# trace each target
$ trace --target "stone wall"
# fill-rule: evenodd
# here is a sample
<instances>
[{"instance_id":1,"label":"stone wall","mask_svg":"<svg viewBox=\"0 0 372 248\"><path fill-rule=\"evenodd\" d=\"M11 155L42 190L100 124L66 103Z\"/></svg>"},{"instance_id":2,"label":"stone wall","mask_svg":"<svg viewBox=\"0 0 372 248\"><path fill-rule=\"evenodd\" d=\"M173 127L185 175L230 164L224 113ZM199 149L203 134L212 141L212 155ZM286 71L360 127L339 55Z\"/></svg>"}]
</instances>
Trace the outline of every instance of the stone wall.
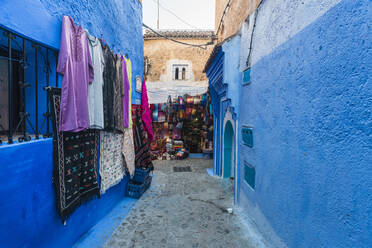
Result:
<instances>
[{"instance_id":1,"label":"stone wall","mask_svg":"<svg viewBox=\"0 0 372 248\"><path fill-rule=\"evenodd\" d=\"M216 0L215 21L215 30L218 36L218 42L221 42L234 35L239 31L241 26L244 22L250 13L254 12L261 0ZM226 11L225 15L223 17L223 13L226 7L230 1L230 7ZM222 23L220 22L222 18Z\"/></svg>"},{"instance_id":2,"label":"stone wall","mask_svg":"<svg viewBox=\"0 0 372 248\"><path fill-rule=\"evenodd\" d=\"M208 46L206 50L195 47L187 46L173 42L173 41L161 39L144 40L144 54L148 59L148 65L147 82L168 82L173 80L172 69L172 64L185 64L189 65L190 71L188 76L186 77L188 81L205 81L206 79L205 73L203 73L204 66L208 58L212 48L212 46ZM204 44L211 40L209 39L186 39L181 41L193 44Z\"/></svg>"}]
</instances>

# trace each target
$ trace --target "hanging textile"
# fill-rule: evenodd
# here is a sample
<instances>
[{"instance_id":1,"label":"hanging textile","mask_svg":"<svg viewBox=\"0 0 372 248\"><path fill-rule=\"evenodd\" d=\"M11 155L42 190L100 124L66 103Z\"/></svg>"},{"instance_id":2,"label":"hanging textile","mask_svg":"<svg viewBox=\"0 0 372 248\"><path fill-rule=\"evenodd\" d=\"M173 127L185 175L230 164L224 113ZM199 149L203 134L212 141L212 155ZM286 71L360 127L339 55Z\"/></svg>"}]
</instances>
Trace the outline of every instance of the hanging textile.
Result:
<instances>
[{"instance_id":1,"label":"hanging textile","mask_svg":"<svg viewBox=\"0 0 372 248\"><path fill-rule=\"evenodd\" d=\"M103 74L104 83L103 88L103 99L104 121L104 131L113 131L115 127L114 116L114 87L116 75L116 66L113 53L111 51L108 46L101 42L105 63Z\"/></svg>"},{"instance_id":2,"label":"hanging textile","mask_svg":"<svg viewBox=\"0 0 372 248\"><path fill-rule=\"evenodd\" d=\"M123 117L124 127L127 128L129 127L130 106L130 97L131 99L130 90L130 83L129 83L127 70L126 61L123 56L121 58L123 66L122 67L122 71L124 83L124 89L123 108Z\"/></svg>"},{"instance_id":3,"label":"hanging textile","mask_svg":"<svg viewBox=\"0 0 372 248\"><path fill-rule=\"evenodd\" d=\"M129 105L128 103L129 109L129 123L128 128L132 128L132 124L133 124L131 112L132 104L131 95L132 97L132 67L131 60L128 58L124 57L126 64L127 73L128 77L129 87Z\"/></svg>"},{"instance_id":4,"label":"hanging textile","mask_svg":"<svg viewBox=\"0 0 372 248\"><path fill-rule=\"evenodd\" d=\"M128 73L128 69L131 70L131 63L129 59L127 60L123 57L121 57L122 65L123 84L124 94L122 105L123 105L123 119L124 133L123 146L122 153L124 157L126 166L131 176L135 175L134 174L135 168L135 154L133 136L131 112L131 93L129 77ZM128 63L130 65L127 65L127 61Z\"/></svg>"},{"instance_id":5,"label":"hanging textile","mask_svg":"<svg viewBox=\"0 0 372 248\"><path fill-rule=\"evenodd\" d=\"M153 107L154 108L150 110L152 110L152 119L155 123L156 122L158 121L159 111L159 104L156 104L152 105Z\"/></svg>"},{"instance_id":6,"label":"hanging textile","mask_svg":"<svg viewBox=\"0 0 372 248\"><path fill-rule=\"evenodd\" d=\"M147 94L146 85L145 79L143 79L142 88L141 106L141 110L142 114L141 116L144 124L144 127L148 135L149 140L152 141L153 139L152 120L151 116L152 116L151 110L149 106Z\"/></svg>"},{"instance_id":7,"label":"hanging textile","mask_svg":"<svg viewBox=\"0 0 372 248\"><path fill-rule=\"evenodd\" d=\"M61 89L52 88L48 92L49 101L51 105L51 109L54 135L53 138L54 167L53 174L53 181L55 186L57 198L57 207L63 222L82 202L94 196L99 196L99 189L97 181L97 160L99 135L97 130L89 130L78 132L60 132L58 129L60 123Z\"/></svg>"},{"instance_id":8,"label":"hanging textile","mask_svg":"<svg viewBox=\"0 0 372 248\"><path fill-rule=\"evenodd\" d=\"M100 134L100 164L99 168L100 178L100 188L101 194L105 193L107 189L117 184L123 179L125 170L124 169L122 153L123 148L123 144L122 142L123 138L123 134L115 133L111 132L101 131Z\"/></svg>"},{"instance_id":9,"label":"hanging textile","mask_svg":"<svg viewBox=\"0 0 372 248\"><path fill-rule=\"evenodd\" d=\"M125 130L124 135L123 147L122 151L126 164L128 170L131 176L133 176L135 171L135 152L133 136L133 130L128 128L128 129Z\"/></svg>"},{"instance_id":10,"label":"hanging textile","mask_svg":"<svg viewBox=\"0 0 372 248\"><path fill-rule=\"evenodd\" d=\"M119 55L115 55L115 73L116 73L115 77L114 98L114 109L115 125L115 129L120 132L124 133L123 112L123 103L124 91L122 67L122 63L121 56Z\"/></svg>"},{"instance_id":11,"label":"hanging textile","mask_svg":"<svg viewBox=\"0 0 372 248\"><path fill-rule=\"evenodd\" d=\"M64 16L62 20L62 28L60 44L60 48L57 68L57 72L63 75L62 85L61 104L59 131L68 131L77 132L89 128L88 99L88 85L94 80L94 75L93 66L88 43L87 34L81 26L76 26L71 17Z\"/></svg>"},{"instance_id":12,"label":"hanging textile","mask_svg":"<svg viewBox=\"0 0 372 248\"><path fill-rule=\"evenodd\" d=\"M152 170L154 169L151 158L151 155L149 149L149 142L147 138L146 137L146 132L143 126L143 123L139 108L138 110L137 108L133 127L134 125L134 132L135 138L134 136L135 154L135 167L138 168L149 168Z\"/></svg>"},{"instance_id":13,"label":"hanging textile","mask_svg":"<svg viewBox=\"0 0 372 248\"><path fill-rule=\"evenodd\" d=\"M104 83L103 82L104 58L101 44L98 38L92 36L86 31L89 43L90 51L92 58L93 65L94 71L94 79L92 83L88 87L88 102L89 120L89 124L90 128L103 129L104 127L103 101L103 95L102 88Z\"/></svg>"}]
</instances>

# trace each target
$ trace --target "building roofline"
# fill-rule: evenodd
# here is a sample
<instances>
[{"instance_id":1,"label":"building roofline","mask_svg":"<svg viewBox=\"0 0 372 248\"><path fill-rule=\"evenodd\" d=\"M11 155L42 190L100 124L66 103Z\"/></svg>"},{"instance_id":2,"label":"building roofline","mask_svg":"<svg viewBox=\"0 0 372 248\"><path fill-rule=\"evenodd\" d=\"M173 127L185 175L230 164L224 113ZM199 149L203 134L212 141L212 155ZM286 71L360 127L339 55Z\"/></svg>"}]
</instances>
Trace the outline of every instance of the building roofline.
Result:
<instances>
[{"instance_id":1,"label":"building roofline","mask_svg":"<svg viewBox=\"0 0 372 248\"><path fill-rule=\"evenodd\" d=\"M184 30L169 29L165 29L163 30L156 30L158 33L169 38L178 39L213 39L215 38L214 31L212 30L204 30L200 29ZM147 29L146 29L145 33L143 36L144 40L148 40L165 39L164 37L161 37Z\"/></svg>"},{"instance_id":2,"label":"building roofline","mask_svg":"<svg viewBox=\"0 0 372 248\"><path fill-rule=\"evenodd\" d=\"M204 67L203 71L205 74L211 65L214 59L218 53L219 49L222 47L222 43L219 43L215 45L206 63Z\"/></svg>"}]
</instances>

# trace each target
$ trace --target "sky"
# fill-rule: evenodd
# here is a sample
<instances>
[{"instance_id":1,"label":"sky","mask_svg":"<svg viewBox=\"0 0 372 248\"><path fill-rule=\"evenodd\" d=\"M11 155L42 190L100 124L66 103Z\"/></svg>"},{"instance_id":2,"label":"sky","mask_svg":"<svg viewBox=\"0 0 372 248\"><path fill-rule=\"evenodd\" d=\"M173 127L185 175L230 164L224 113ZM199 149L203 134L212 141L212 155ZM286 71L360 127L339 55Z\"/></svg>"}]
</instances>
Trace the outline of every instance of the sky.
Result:
<instances>
[{"instance_id":1,"label":"sky","mask_svg":"<svg viewBox=\"0 0 372 248\"><path fill-rule=\"evenodd\" d=\"M215 4L215 0L159 0L160 6L160 29L209 29L214 30L214 22ZM143 0L143 22L147 25L155 29L156 29L157 25L157 0ZM176 15L184 21L180 20L163 8L168 9Z\"/></svg>"}]
</instances>

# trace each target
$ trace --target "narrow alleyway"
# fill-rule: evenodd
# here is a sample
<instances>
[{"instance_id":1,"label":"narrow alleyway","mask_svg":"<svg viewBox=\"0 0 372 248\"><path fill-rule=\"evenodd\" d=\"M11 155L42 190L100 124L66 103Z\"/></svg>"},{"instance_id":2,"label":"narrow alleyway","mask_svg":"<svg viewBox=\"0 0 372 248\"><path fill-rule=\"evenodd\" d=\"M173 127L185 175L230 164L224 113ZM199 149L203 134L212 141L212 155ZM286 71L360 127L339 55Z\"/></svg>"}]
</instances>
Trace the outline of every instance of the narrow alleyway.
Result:
<instances>
[{"instance_id":1,"label":"narrow alleyway","mask_svg":"<svg viewBox=\"0 0 372 248\"><path fill-rule=\"evenodd\" d=\"M247 235L239 221L238 215L228 213L227 208L233 207L233 200L232 187L227 181L209 176L205 169L212 167L212 160L191 159L180 161L154 161L155 170L153 183L149 191L145 193L107 242L106 247L179 247L219 247L240 248L259 247ZM174 172L172 167L186 167L191 166L192 172Z\"/></svg>"}]
</instances>

